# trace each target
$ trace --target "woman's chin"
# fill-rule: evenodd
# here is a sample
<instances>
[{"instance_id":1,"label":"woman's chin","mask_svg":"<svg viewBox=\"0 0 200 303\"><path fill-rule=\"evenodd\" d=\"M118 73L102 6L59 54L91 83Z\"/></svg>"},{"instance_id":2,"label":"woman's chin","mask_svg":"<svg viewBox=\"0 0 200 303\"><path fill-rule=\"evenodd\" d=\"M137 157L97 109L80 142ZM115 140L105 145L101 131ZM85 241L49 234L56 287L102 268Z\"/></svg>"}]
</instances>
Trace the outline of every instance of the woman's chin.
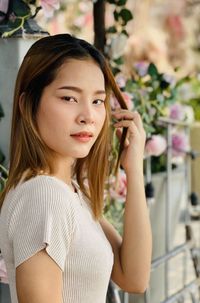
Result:
<instances>
[{"instance_id":1,"label":"woman's chin","mask_svg":"<svg viewBox=\"0 0 200 303\"><path fill-rule=\"evenodd\" d=\"M88 156L89 152L85 153L80 153L79 156L78 154L76 158L78 159L79 158L84 158Z\"/></svg>"},{"instance_id":2,"label":"woman's chin","mask_svg":"<svg viewBox=\"0 0 200 303\"><path fill-rule=\"evenodd\" d=\"M87 150L82 150L84 149L77 151L73 153L73 157L78 159L79 158L83 158L87 157L90 151L89 149Z\"/></svg>"}]
</instances>

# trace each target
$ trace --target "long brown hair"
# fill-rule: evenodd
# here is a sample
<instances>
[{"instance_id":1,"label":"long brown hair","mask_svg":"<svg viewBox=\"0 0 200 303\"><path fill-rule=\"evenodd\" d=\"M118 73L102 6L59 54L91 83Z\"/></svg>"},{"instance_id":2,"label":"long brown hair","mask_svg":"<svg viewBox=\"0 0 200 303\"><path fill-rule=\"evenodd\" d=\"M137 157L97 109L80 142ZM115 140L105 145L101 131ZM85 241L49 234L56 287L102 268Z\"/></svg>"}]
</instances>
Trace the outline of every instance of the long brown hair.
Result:
<instances>
[{"instance_id":1,"label":"long brown hair","mask_svg":"<svg viewBox=\"0 0 200 303\"><path fill-rule=\"evenodd\" d=\"M101 218L103 207L103 201L104 185L109 172L109 167L108 158L110 150L111 137L110 126L110 108L109 101L110 93L113 92L122 108L127 108L125 102L112 74L108 64L103 56L97 49L87 42L81 39L75 38L68 34L60 34L58 35L45 37L35 42L28 51L19 70L15 86L10 145L10 156L9 175L5 187L0 196L0 206L1 208L6 195L10 189L18 184L24 172L28 170L25 181L37 175L40 170L47 170L51 175L51 166L50 164L51 152L40 136L35 119L43 89L53 81L60 66L68 59L77 59L81 60L90 59L94 60L98 65L104 74L107 99L105 103L106 111L106 118L102 129L96 141L90 151L87 157L81 159L77 159L74 169L73 174L76 178L83 193L92 201L91 205L95 219ZM120 149L122 151L126 130L124 130L121 142ZM23 115L20 109L20 99L23 95ZM86 188L84 181L85 176L88 181L89 189Z\"/></svg>"}]
</instances>

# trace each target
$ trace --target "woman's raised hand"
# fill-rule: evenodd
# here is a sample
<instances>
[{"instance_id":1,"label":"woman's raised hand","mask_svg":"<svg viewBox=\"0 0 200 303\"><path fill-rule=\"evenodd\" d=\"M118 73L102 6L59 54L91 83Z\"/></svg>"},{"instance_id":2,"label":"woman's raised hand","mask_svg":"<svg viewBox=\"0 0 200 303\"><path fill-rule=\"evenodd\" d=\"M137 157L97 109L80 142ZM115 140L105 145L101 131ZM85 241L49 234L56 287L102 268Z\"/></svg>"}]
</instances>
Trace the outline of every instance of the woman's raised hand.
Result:
<instances>
[{"instance_id":1,"label":"woman's raised hand","mask_svg":"<svg viewBox=\"0 0 200 303\"><path fill-rule=\"evenodd\" d=\"M122 128L128 128L127 135L125 142L124 149L122 153L120 162L126 173L127 173L136 169L143 169L143 164L144 150L146 138L145 129L144 131L143 125L140 114L136 111L134 112L127 110L121 109L117 109L119 110L112 111L112 116L118 121L114 125L117 129L117 134L120 138L122 133Z\"/></svg>"}]
</instances>

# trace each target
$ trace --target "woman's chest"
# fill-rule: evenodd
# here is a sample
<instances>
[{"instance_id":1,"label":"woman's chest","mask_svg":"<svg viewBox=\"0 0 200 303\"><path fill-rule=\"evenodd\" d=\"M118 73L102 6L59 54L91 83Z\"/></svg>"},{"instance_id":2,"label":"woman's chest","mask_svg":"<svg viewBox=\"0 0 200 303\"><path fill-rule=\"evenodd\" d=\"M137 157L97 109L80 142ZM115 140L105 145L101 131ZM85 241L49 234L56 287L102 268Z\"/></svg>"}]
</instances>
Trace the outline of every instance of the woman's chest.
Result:
<instances>
[{"instance_id":1,"label":"woman's chest","mask_svg":"<svg viewBox=\"0 0 200 303\"><path fill-rule=\"evenodd\" d=\"M111 271L113 264L113 253L112 248L103 231L99 222L95 221L94 220L89 209L84 205L77 204L75 209L76 219L76 227L71 247L69 254L69 259L73 260L73 262L79 263L83 263L85 268L85 272L93 270L95 272L100 272L100 271L106 275Z\"/></svg>"}]
</instances>

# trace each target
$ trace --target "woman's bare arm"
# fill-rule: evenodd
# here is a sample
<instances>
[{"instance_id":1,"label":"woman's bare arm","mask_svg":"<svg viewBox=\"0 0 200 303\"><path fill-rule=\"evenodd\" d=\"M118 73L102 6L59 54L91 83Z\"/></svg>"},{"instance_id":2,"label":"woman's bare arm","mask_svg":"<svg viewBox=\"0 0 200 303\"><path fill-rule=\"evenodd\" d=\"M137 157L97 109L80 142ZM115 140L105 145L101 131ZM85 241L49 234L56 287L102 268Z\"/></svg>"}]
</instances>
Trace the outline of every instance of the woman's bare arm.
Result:
<instances>
[{"instance_id":1,"label":"woman's bare arm","mask_svg":"<svg viewBox=\"0 0 200 303\"><path fill-rule=\"evenodd\" d=\"M120 163L124 169L127 179L127 191L123 221L123 234L121 238L115 230L105 219L101 220L101 224L108 239L112 246L114 254L114 264L112 274L112 280L123 289L129 292L143 293L148 286L151 266L152 240L151 229L146 201L144 186L143 167L144 150L146 138L146 136L140 115L136 112L121 109L113 112L113 116L119 121L113 125L117 128L117 133L120 137L122 133L122 128L127 128L127 134L123 151L120 158Z\"/></svg>"},{"instance_id":2,"label":"woman's bare arm","mask_svg":"<svg viewBox=\"0 0 200 303\"><path fill-rule=\"evenodd\" d=\"M16 285L18 300L19 303L62 303L62 272L60 268L56 263L47 253L45 249L40 251L26 261L19 265L16 269Z\"/></svg>"}]
</instances>

